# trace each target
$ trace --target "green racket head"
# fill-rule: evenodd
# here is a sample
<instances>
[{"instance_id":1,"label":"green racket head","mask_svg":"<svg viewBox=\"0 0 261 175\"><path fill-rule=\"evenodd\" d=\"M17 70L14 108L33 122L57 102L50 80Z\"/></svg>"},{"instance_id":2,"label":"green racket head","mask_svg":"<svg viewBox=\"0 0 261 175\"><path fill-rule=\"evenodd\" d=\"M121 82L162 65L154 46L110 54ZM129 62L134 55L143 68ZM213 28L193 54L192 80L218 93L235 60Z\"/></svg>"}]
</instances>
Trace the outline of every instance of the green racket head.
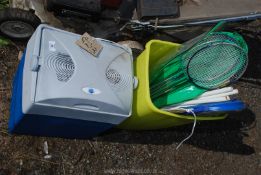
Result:
<instances>
[{"instance_id":1,"label":"green racket head","mask_svg":"<svg viewBox=\"0 0 261 175\"><path fill-rule=\"evenodd\" d=\"M247 54L241 47L228 41L226 42L214 42L206 44L206 43L197 48L194 52L186 62L186 69L187 75L192 82L198 86L203 88L210 89L214 89L219 87L224 86L239 79L245 71L248 63L248 59Z\"/></svg>"},{"instance_id":2,"label":"green racket head","mask_svg":"<svg viewBox=\"0 0 261 175\"><path fill-rule=\"evenodd\" d=\"M239 46L246 52L248 52L248 48L246 43L242 36L235 32L234 33L228 32L215 32L211 33L202 40L196 45L200 45L202 43L218 41L222 42L223 41L228 41L233 43Z\"/></svg>"}]
</instances>

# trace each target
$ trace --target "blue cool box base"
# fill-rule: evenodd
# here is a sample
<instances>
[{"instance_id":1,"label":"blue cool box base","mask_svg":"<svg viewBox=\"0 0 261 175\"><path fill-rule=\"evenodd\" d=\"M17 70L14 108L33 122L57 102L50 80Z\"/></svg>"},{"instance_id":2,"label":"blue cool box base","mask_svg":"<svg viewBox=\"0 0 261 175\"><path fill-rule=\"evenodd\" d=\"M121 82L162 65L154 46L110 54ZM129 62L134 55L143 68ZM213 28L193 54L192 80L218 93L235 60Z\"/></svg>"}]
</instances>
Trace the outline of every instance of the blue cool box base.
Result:
<instances>
[{"instance_id":1,"label":"blue cool box base","mask_svg":"<svg viewBox=\"0 0 261 175\"><path fill-rule=\"evenodd\" d=\"M9 124L9 132L12 133L33 135L40 136L62 137L65 138L88 138L93 137L113 127L113 124L82 120L71 118L67 118L43 115L23 114L22 109L22 99L23 77L23 71L25 59L25 52L19 64L13 83L13 87L12 96L10 117Z\"/></svg>"}]
</instances>

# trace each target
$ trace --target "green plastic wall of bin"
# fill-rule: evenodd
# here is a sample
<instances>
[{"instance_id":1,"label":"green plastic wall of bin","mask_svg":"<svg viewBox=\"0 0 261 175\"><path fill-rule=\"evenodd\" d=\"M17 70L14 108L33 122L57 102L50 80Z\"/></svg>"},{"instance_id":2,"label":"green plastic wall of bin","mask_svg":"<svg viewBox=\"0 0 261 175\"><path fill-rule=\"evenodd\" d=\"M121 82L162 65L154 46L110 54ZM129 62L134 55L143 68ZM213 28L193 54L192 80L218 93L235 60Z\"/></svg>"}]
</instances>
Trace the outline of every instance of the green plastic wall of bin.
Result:
<instances>
[{"instance_id":1,"label":"green plastic wall of bin","mask_svg":"<svg viewBox=\"0 0 261 175\"><path fill-rule=\"evenodd\" d=\"M172 113L161 110L156 107L151 100L150 96L149 81L149 71L152 66L156 64L157 60L162 57L167 53L171 51L172 52L178 51L181 45L179 44L164 41L156 40L151 40L146 44L146 48L138 58L134 62L134 73L138 80L139 81L138 86L134 93L132 112L132 116L117 127L122 129L139 130L146 130L161 129L190 123L194 121L194 116L186 116ZM197 115L197 121L210 120L219 120L223 119L227 116L225 115L221 116L207 116L202 117Z\"/></svg>"}]
</instances>

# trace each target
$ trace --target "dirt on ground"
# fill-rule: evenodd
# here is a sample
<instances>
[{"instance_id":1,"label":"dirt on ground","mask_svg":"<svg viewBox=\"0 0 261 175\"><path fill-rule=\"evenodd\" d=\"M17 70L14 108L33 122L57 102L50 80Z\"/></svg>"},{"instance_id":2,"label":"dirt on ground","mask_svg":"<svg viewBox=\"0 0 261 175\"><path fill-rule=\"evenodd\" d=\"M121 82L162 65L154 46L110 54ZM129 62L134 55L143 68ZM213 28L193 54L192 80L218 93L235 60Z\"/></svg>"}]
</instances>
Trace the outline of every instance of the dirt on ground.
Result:
<instances>
[{"instance_id":1,"label":"dirt on ground","mask_svg":"<svg viewBox=\"0 0 261 175\"><path fill-rule=\"evenodd\" d=\"M261 46L260 31L255 27L248 25L239 29L239 32L244 36L249 46L249 65L247 71L242 79L235 85L240 90L240 98L249 106L245 111L230 114L225 120L209 122L198 122L193 136L176 151L176 147L180 141L190 134L192 125L154 131L130 131L114 129L100 136L87 140L80 140L40 137L17 135L11 135L7 132L11 96L12 80L18 64L18 51L25 49L26 43L21 42L0 48L0 158L0 175L14 175L18 174L33 175L70 174L138 174L206 174L221 175L219 174L257 175L261 174ZM51 157L47 159L44 149L44 143L48 143L48 152Z\"/></svg>"}]
</instances>

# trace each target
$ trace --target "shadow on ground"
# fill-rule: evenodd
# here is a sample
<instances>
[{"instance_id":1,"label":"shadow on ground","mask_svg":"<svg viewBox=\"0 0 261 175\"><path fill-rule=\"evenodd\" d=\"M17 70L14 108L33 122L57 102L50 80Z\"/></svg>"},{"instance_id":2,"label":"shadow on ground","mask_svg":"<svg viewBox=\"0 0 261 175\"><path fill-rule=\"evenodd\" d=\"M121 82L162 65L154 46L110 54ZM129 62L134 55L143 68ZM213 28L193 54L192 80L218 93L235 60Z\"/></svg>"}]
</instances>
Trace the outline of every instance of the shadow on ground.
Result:
<instances>
[{"instance_id":1,"label":"shadow on ground","mask_svg":"<svg viewBox=\"0 0 261 175\"><path fill-rule=\"evenodd\" d=\"M239 80L242 82L249 83L253 85L257 88L261 89L261 59L259 59L261 56L260 43L261 45L261 27L255 26L251 28L242 28L240 31L240 35L241 33L248 44L249 52L249 60L248 67L242 78ZM252 31L248 31L250 30L254 30L254 32Z\"/></svg>"},{"instance_id":2,"label":"shadow on ground","mask_svg":"<svg viewBox=\"0 0 261 175\"><path fill-rule=\"evenodd\" d=\"M227 152L235 154L249 155L255 152L254 148L243 143L243 137L249 137L246 131L250 129L255 126L255 116L253 112L249 110L246 110L239 113L234 113L229 115L227 119L221 121L209 122L198 122L194 133L191 139L188 140L185 144L190 144L206 150L209 150L221 152ZM176 143L177 144L184 138L189 135L191 130L192 124L168 129L153 131L121 131L117 129L113 129L108 133L103 135L103 137L99 137L99 140L103 141L124 143L127 144L147 144L164 145Z\"/></svg>"}]
</instances>

